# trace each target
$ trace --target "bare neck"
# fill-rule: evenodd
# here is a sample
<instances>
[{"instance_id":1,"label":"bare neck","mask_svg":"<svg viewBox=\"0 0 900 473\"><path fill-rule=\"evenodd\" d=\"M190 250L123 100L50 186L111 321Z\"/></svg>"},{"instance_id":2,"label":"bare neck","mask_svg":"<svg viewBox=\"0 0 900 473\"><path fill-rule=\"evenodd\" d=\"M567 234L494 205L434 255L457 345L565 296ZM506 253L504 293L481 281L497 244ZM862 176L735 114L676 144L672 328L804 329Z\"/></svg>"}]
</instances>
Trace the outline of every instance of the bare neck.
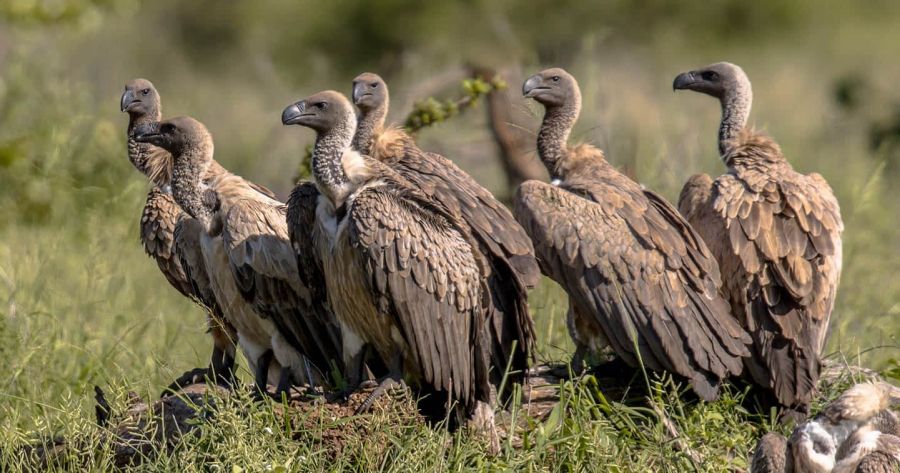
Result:
<instances>
[{"instance_id":1,"label":"bare neck","mask_svg":"<svg viewBox=\"0 0 900 473\"><path fill-rule=\"evenodd\" d=\"M545 114L537 138L537 148L541 159L547 168L553 180L559 178L560 167L566 159L568 155L567 141L571 131L578 117L580 109L580 96L568 103L558 106L547 106Z\"/></svg>"},{"instance_id":2,"label":"bare neck","mask_svg":"<svg viewBox=\"0 0 900 473\"><path fill-rule=\"evenodd\" d=\"M737 136L745 127L749 116L752 104L752 90L749 82L745 77L741 77L733 88L732 87L721 100L722 114L721 122L718 132L718 143L720 155L723 156L728 152L728 141Z\"/></svg>"},{"instance_id":3,"label":"bare neck","mask_svg":"<svg viewBox=\"0 0 900 473\"><path fill-rule=\"evenodd\" d=\"M206 204L203 198L204 189L203 184L204 177L210 169L220 168L213 158L213 143L204 143L187 147L175 157L172 181L172 192L177 203L189 214L200 221L208 231L211 227L213 210Z\"/></svg>"},{"instance_id":4,"label":"bare neck","mask_svg":"<svg viewBox=\"0 0 900 473\"><path fill-rule=\"evenodd\" d=\"M388 108L388 103L386 101L377 107L366 110L361 110L357 127L352 142L352 148L360 153L364 155L370 155L375 136L375 134L383 129L387 114Z\"/></svg>"},{"instance_id":5,"label":"bare neck","mask_svg":"<svg viewBox=\"0 0 900 473\"><path fill-rule=\"evenodd\" d=\"M320 190L327 195L335 206L339 207L350 190L351 182L342 165L342 159L345 152L350 148L353 138L355 119L350 119L326 132L320 132L317 137L313 152L312 165L313 176Z\"/></svg>"}]
</instances>

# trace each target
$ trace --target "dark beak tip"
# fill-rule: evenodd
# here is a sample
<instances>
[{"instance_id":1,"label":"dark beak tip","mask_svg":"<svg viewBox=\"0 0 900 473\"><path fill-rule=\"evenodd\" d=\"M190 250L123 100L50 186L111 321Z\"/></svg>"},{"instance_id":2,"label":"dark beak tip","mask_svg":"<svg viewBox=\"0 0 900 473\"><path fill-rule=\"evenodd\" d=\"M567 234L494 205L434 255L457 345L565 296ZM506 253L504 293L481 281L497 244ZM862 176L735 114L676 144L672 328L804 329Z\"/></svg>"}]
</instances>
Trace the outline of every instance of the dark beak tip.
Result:
<instances>
[{"instance_id":1,"label":"dark beak tip","mask_svg":"<svg viewBox=\"0 0 900 473\"><path fill-rule=\"evenodd\" d=\"M281 119L283 125L291 125L296 124L298 119L300 115L300 111L297 104L291 104L283 110Z\"/></svg>"},{"instance_id":2,"label":"dark beak tip","mask_svg":"<svg viewBox=\"0 0 900 473\"><path fill-rule=\"evenodd\" d=\"M694 83L694 76L690 73L682 73L677 76L674 80L672 86L674 91L688 89L690 85Z\"/></svg>"}]
</instances>

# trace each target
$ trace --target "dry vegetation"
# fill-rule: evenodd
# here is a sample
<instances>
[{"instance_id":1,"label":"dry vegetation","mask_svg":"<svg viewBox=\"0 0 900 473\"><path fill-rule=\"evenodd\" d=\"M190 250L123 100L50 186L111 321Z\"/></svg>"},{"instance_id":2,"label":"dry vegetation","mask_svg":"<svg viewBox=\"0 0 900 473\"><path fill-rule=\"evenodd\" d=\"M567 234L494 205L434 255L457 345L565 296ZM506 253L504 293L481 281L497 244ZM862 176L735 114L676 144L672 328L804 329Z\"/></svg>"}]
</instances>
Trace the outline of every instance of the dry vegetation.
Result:
<instances>
[{"instance_id":1,"label":"dry vegetation","mask_svg":"<svg viewBox=\"0 0 900 473\"><path fill-rule=\"evenodd\" d=\"M900 74L900 5L887 1L819 7L820 3L734 2L707 10L704 2L679 2L681 12L654 1L592 9L593 2L565 1L565 14L523 14L558 4L538 0L527 10L505 1L409 8L405 2L373 2L368 13L347 1L314 8L305 2L275 1L263 8L250 1L203 12L210 2L109 0L0 1L0 359L0 471L19 470L27 461L19 447L45 438L80 439L56 468L104 471L114 465L115 455L94 421L93 384L104 386L116 412L126 410L129 390L150 398L186 369L205 364L209 351L201 311L171 289L139 247L136 224L148 185L125 159L125 117L116 109L123 82L138 75L152 79L162 94L164 115L192 114L207 124L216 139L217 160L285 197L310 134L280 126L279 113L286 103L324 87L348 90L350 79L363 69L376 69L391 83L395 121L401 121L416 99L452 96L469 60L502 69L514 93L526 75L544 64L565 65L581 82L586 107L573 138L598 144L613 163L673 200L690 173L721 171L715 151L716 103L671 93L671 79L682 70L723 59L742 64L756 87L751 121L774 136L797 169L823 173L839 197L846 226L843 273L830 342L831 360L863 364L900 379L900 225L900 150L889 137L900 103L895 83ZM484 457L484 442L396 417L369 419L365 435L350 436L337 454L323 435L332 425L311 426L301 434L277 415L278 404L248 405L243 397L222 400L215 408L215 420L141 468L151 471L436 470L495 469L633 471L686 471L695 466L660 421L663 412L709 471L741 470L757 436L772 422L739 406L744 393L736 388L712 405L682 400L669 382L649 379L652 402L622 404L589 381L566 386L563 403L542 422L533 422L495 458ZM419 133L420 144L454 159L500 196L509 194L482 111L475 110ZM543 360L565 360L572 349L564 328L565 299L548 281L531 295ZM535 119L524 127L535 130L538 113L513 93L512 107ZM849 375L823 387L823 399L850 382ZM407 24L406 37L392 29L394 18ZM888 139L873 147L873 137L885 129Z\"/></svg>"}]
</instances>

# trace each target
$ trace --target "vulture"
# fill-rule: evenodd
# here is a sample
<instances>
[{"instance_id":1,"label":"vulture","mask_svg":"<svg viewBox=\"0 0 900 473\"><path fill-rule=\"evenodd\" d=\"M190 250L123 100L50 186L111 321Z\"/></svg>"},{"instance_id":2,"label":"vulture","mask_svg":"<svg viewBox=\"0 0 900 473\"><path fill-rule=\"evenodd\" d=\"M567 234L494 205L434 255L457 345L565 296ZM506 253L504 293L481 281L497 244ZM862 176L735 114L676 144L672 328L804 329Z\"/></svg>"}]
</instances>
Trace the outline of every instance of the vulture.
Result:
<instances>
[{"instance_id":1,"label":"vulture","mask_svg":"<svg viewBox=\"0 0 900 473\"><path fill-rule=\"evenodd\" d=\"M154 85L147 79L135 79L127 82L120 103L122 112L127 112L129 116L127 131L128 157L133 166L150 180L153 186L148 194L140 222L140 238L146 253L156 261L160 270L171 285L183 295L199 303L207 311L209 330L213 338L213 352L209 371L212 379L219 383L231 386L235 383L234 367L236 334L234 328L227 322L210 289L208 280L202 279L206 275L190 279L181 262L175 240L175 228L182 220L191 219L176 202L171 192L173 158L169 152L148 143L139 143L134 139L135 130L138 126L159 121L161 117L161 99Z\"/></svg>"},{"instance_id":2,"label":"vulture","mask_svg":"<svg viewBox=\"0 0 900 473\"><path fill-rule=\"evenodd\" d=\"M579 370L583 359L608 345L629 367L641 364L650 370L670 372L689 381L694 391L705 400L717 399L721 381L742 371L741 357L748 355L749 337L730 314L728 304L719 294L720 278L718 266L704 243L670 203L621 174L606 161L601 151L587 144L569 148L566 141L581 109L581 94L576 80L564 70L553 67L528 78L523 87L523 95L542 103L546 110L537 139L538 154L552 176L552 184L532 180L524 183L516 191L514 213L531 237L541 269L568 293L570 303L567 324L577 347L572 364Z\"/></svg>"},{"instance_id":3,"label":"vulture","mask_svg":"<svg viewBox=\"0 0 900 473\"><path fill-rule=\"evenodd\" d=\"M850 388L824 408L818 415L796 427L789 439L776 432L769 432L761 438L755 450L751 465L751 473L838 473L894 471L900 466L900 422L896 413L889 409L900 404L900 389L883 382L860 383Z\"/></svg>"},{"instance_id":4,"label":"vulture","mask_svg":"<svg viewBox=\"0 0 900 473\"><path fill-rule=\"evenodd\" d=\"M346 363L368 343L387 364L388 372L365 405L389 387L407 381L446 403L447 409L438 418L450 413L450 420L467 417L476 428L489 430L493 446L499 447L493 426L485 320L488 304L486 267L468 226L448 209L384 163L350 149L357 122L351 102L337 91L322 91L287 107L281 117L285 125L302 125L317 132L311 164L315 188L306 187L310 194L317 191L315 217L311 237L324 273L328 299L342 328Z\"/></svg>"},{"instance_id":5,"label":"vulture","mask_svg":"<svg viewBox=\"0 0 900 473\"><path fill-rule=\"evenodd\" d=\"M728 171L714 180L704 174L692 176L683 188L679 201L679 210L706 242L725 276L722 291L737 318L753 339L752 355L744 361L748 374L782 410L782 418L804 418L814 394L821 369L821 355L825 342L841 269L841 234L843 227L838 203L831 189L821 175L814 173L807 175L796 172L784 157L780 148L771 138L746 127L752 100L750 81L740 67L724 62L678 75L672 84L675 90L692 90L719 98L723 114L718 133L719 152Z\"/></svg>"},{"instance_id":6,"label":"vulture","mask_svg":"<svg viewBox=\"0 0 900 473\"><path fill-rule=\"evenodd\" d=\"M280 370L277 380L277 394L286 391L292 384L305 380L312 383L316 378L306 362L311 360L322 378L334 368L340 369L340 332L330 313L321 311L313 299L313 291L301 284L295 258L287 236L286 206L273 198L263 189L229 172L214 160L212 136L201 123L190 117L179 118L142 125L135 131L135 141L164 148L174 155L172 192L176 201L194 218L179 223L175 229L176 245L183 240L199 240L199 245L191 246L182 260L190 274L205 272L220 307L237 332L238 341L254 368L256 385L260 393L265 393L270 370ZM201 261L202 265L192 266L191 261Z\"/></svg>"},{"instance_id":7,"label":"vulture","mask_svg":"<svg viewBox=\"0 0 900 473\"><path fill-rule=\"evenodd\" d=\"M385 81L375 73L363 73L353 80L352 98L359 111L357 128L353 138L352 149L386 164L430 198L435 200L468 224L489 269L488 288L491 300L487 322L492 344L490 348L493 369L491 376L495 386L502 380L508 366L518 379L526 372L533 355L535 336L533 322L528 312L527 293L540 281L540 270L535 259L531 240L508 209L474 179L448 159L438 154L423 152L407 134L397 127L384 127L389 105L389 93Z\"/></svg>"}]
</instances>

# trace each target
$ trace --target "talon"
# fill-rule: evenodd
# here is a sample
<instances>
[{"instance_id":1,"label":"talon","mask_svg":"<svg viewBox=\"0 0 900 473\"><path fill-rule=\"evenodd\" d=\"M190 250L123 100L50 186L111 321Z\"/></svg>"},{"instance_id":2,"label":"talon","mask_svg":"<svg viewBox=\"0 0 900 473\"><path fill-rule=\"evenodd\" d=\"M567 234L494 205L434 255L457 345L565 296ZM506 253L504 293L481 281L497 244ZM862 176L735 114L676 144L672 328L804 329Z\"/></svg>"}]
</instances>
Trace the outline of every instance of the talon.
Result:
<instances>
[{"instance_id":1,"label":"talon","mask_svg":"<svg viewBox=\"0 0 900 473\"><path fill-rule=\"evenodd\" d=\"M402 380L398 381L391 377L387 377L382 380L376 388L356 410L354 414L357 415L363 414L369 412L375 401L381 397L393 387L398 387L405 388L406 386Z\"/></svg>"}]
</instances>

